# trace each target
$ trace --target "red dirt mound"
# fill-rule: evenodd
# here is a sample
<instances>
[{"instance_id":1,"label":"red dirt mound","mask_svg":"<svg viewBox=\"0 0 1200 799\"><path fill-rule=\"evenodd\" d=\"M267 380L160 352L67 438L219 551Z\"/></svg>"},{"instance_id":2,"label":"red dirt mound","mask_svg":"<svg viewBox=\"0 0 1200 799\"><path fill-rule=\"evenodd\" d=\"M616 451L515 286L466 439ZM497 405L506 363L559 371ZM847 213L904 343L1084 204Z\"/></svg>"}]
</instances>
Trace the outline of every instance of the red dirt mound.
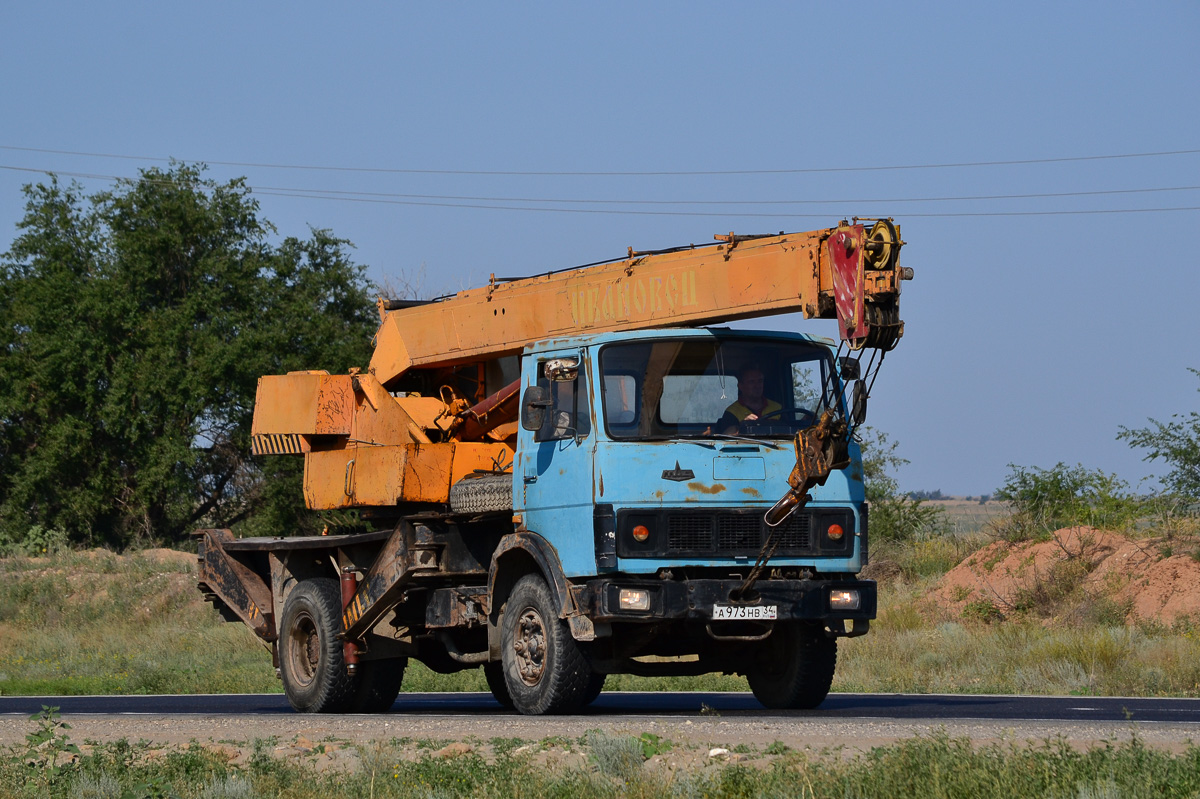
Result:
<instances>
[{"instance_id":1,"label":"red dirt mound","mask_svg":"<svg viewBox=\"0 0 1200 799\"><path fill-rule=\"evenodd\" d=\"M1014 543L997 541L975 552L943 577L935 593L942 606L958 616L971 602L990 601L1002 614L1021 607L1033 597L1053 596L1075 586L1093 596L1110 598L1128 609L1127 621L1154 621L1171 624L1185 617L1200 617L1200 562L1189 556L1172 554L1161 539L1133 539L1083 526L1056 530L1050 541Z\"/></svg>"}]
</instances>

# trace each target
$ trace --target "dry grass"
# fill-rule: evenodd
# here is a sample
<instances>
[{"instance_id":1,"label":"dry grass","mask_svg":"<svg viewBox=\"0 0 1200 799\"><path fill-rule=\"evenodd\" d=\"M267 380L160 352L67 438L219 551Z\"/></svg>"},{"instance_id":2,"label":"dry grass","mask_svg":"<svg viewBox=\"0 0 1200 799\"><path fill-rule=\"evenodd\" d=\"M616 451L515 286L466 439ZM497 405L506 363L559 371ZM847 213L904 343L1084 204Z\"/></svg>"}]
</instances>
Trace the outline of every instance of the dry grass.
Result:
<instances>
[{"instance_id":1,"label":"dry grass","mask_svg":"<svg viewBox=\"0 0 1200 799\"><path fill-rule=\"evenodd\" d=\"M835 691L855 691L1200 696L1200 624L1128 626L1098 599L1065 591L1052 614L1010 614L1001 622L985 613L950 614L933 597L938 577L988 539L973 534L944 536L878 548L872 559L881 581L879 617L868 636L841 642ZM100 553L63 553L45 559L0 559L0 694L271 692L281 690L265 650L242 625L223 623L196 591L190 562ZM692 678L640 678L616 674L608 679L608 690L748 690L744 678L716 675ZM487 690L479 670L440 676L414 662L405 677L405 691ZM1176 546L1190 546L1175 530Z\"/></svg>"}]
</instances>

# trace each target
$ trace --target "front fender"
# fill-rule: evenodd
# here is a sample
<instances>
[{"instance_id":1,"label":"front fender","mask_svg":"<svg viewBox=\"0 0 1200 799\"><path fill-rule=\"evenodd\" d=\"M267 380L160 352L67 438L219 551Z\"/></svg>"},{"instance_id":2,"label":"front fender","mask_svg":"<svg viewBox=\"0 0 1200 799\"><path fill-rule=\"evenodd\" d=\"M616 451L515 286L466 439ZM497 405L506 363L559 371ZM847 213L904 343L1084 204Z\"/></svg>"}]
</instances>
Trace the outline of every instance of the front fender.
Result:
<instances>
[{"instance_id":1,"label":"front fender","mask_svg":"<svg viewBox=\"0 0 1200 799\"><path fill-rule=\"evenodd\" d=\"M489 569L488 580L489 615L495 624L498 618L499 610L514 583L523 575L540 571L558 605L560 618L565 618L572 614L574 607L556 548L539 534L528 531L517 531L503 537L494 551Z\"/></svg>"}]
</instances>

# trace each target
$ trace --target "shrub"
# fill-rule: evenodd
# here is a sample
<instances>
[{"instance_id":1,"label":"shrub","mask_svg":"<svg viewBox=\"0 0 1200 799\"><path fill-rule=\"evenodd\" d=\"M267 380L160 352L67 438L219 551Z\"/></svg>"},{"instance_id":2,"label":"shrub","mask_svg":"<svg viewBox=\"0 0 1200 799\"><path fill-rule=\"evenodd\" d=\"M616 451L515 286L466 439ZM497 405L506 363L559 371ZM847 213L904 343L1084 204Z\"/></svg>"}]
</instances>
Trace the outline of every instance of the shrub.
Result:
<instances>
[{"instance_id":1,"label":"shrub","mask_svg":"<svg viewBox=\"0 0 1200 799\"><path fill-rule=\"evenodd\" d=\"M1127 484L1115 476L1079 465L1069 466L1061 462L1049 469L1009 464L1011 471L1002 487L995 492L995 498L1011 503L1014 513L996 528L1003 537L1013 541L1043 539L1053 530L1080 524L1109 528L1121 526L1134 520L1144 510L1142 501L1129 493Z\"/></svg>"},{"instance_id":2,"label":"shrub","mask_svg":"<svg viewBox=\"0 0 1200 799\"><path fill-rule=\"evenodd\" d=\"M962 614L964 619L988 623L996 622L1003 620L1003 615L995 603L988 599L979 599L967 603L964 607Z\"/></svg>"},{"instance_id":3,"label":"shrub","mask_svg":"<svg viewBox=\"0 0 1200 799\"><path fill-rule=\"evenodd\" d=\"M0 556L22 556L35 557L43 555L55 554L67 548L69 543L67 533L61 529L34 524L21 533L6 532L0 529Z\"/></svg>"},{"instance_id":4,"label":"shrub","mask_svg":"<svg viewBox=\"0 0 1200 799\"><path fill-rule=\"evenodd\" d=\"M640 774L644 759L643 742L631 736L613 736L601 730L591 730L586 735L591 757L602 774L624 780L630 780Z\"/></svg>"},{"instance_id":5,"label":"shrub","mask_svg":"<svg viewBox=\"0 0 1200 799\"><path fill-rule=\"evenodd\" d=\"M1116 438L1126 440L1132 447L1148 450L1144 460L1151 461L1161 459L1172 468L1162 480L1164 487L1170 492L1195 501L1200 501L1200 412L1192 411L1187 414L1173 414L1170 422L1165 423L1149 418L1150 427L1138 429L1123 428ZM1195 376L1200 377L1200 370L1189 369Z\"/></svg>"}]
</instances>

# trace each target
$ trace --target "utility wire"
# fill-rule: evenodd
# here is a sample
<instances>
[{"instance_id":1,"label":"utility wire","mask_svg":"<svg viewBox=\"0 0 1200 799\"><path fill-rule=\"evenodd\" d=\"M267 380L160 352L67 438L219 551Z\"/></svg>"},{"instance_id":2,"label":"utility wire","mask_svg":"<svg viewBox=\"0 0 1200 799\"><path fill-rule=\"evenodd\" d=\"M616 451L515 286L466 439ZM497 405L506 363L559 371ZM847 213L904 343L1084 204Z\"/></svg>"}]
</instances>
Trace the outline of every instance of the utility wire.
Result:
<instances>
[{"instance_id":1,"label":"utility wire","mask_svg":"<svg viewBox=\"0 0 1200 799\"><path fill-rule=\"evenodd\" d=\"M841 212L833 211L826 213L766 213L679 211L629 210L603 208L592 209L489 205L465 203L452 203L327 196L268 191L258 191L263 195L299 198L413 206L557 213L654 216L741 218L776 218L783 219L826 218L840 216ZM1077 215L1186 211L1199 211L1200 206L1184 206L1137 209L1129 209L991 212L904 213L904 218L940 218L963 217ZM883 218L889 214L860 213L855 215L864 218Z\"/></svg>"},{"instance_id":2,"label":"utility wire","mask_svg":"<svg viewBox=\"0 0 1200 799\"><path fill-rule=\"evenodd\" d=\"M344 197L486 202L517 202L606 205L756 206L855 204L872 203L915 203L1077 197L1189 191L1200 191L1200 186L1185 186L1035 193L894 198L763 200L672 200L509 197L398 193L247 185L258 193L287 192L278 196L295 196L310 195L322 199L340 199ZM71 177L114 181L131 179L122 176L0 165L0 169L34 173L56 174Z\"/></svg>"},{"instance_id":3,"label":"utility wire","mask_svg":"<svg viewBox=\"0 0 1200 799\"><path fill-rule=\"evenodd\" d=\"M641 171L533 171L499 170L411 169L285 164L187 159L191 161L212 165L274 169L403 174L562 177L707 176L835 173L1025 165L1145 158L1197 154L1200 148L1164 151L1046 158L874 166L729 170ZM179 160L167 157L141 156L0 145L0 150L130 160L168 162Z\"/></svg>"},{"instance_id":4,"label":"utility wire","mask_svg":"<svg viewBox=\"0 0 1200 799\"><path fill-rule=\"evenodd\" d=\"M349 193L321 190L258 188L247 185L256 194L267 196L392 205L531 212L644 216L801 219L839 216L842 212L834 211L823 213L762 213L699 211L631 210L604 208L565 208L488 204L465 202L444 202L414 199L396 199L389 196L345 196ZM1194 211L1200 210L1200 205L1133 209L959 212L904 212L906 218L1009 217L1113 214ZM114 176L85 173L50 173L90 179L111 180L130 180ZM28 172L48 173L46 170L0 165L0 169ZM1200 187L1174 187L1163 189L1127 190L1134 191L1178 191L1195 189ZM826 201L810 201L832 204L851 202L897 202L901 201L866 201L830 200ZM889 215L860 213L858 217L873 218ZM1070 193L1056 193L1044 196L1074 196ZM1124 193L1126 190L1118 190L1111 193ZM918 202L923 200L913 199L908 202Z\"/></svg>"}]
</instances>

